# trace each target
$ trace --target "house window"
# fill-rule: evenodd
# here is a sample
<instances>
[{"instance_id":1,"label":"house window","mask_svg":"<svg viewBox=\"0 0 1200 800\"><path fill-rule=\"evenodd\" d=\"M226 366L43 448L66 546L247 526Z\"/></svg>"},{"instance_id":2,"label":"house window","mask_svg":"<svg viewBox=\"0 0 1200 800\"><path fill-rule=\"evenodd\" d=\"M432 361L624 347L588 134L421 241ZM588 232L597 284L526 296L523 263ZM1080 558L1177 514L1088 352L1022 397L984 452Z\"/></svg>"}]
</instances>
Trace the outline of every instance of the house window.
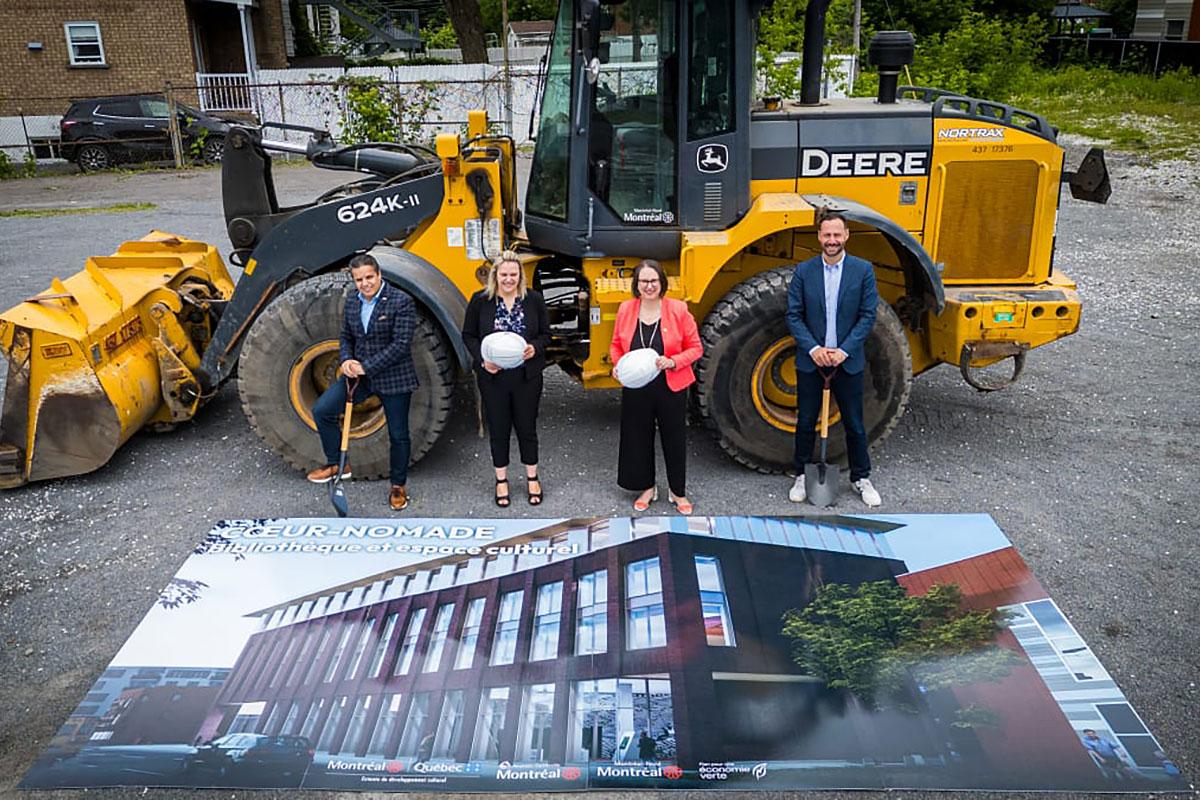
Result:
<instances>
[{"instance_id":1,"label":"house window","mask_svg":"<svg viewBox=\"0 0 1200 800\"><path fill-rule=\"evenodd\" d=\"M378 677L392 637L398 618L398 613L392 613L387 617L379 640L372 657L368 671L369 677Z\"/></svg>"},{"instance_id":2,"label":"house window","mask_svg":"<svg viewBox=\"0 0 1200 800\"><path fill-rule=\"evenodd\" d=\"M626 569L627 649L640 649L664 646L666 642L664 611L659 557L648 559L628 564Z\"/></svg>"},{"instance_id":3,"label":"house window","mask_svg":"<svg viewBox=\"0 0 1200 800\"><path fill-rule=\"evenodd\" d=\"M408 673L411 666L418 638L427 609L423 608L414 609L409 619L400 653L392 675L403 675Z\"/></svg>"},{"instance_id":4,"label":"house window","mask_svg":"<svg viewBox=\"0 0 1200 800\"><path fill-rule=\"evenodd\" d=\"M422 732L428 717L430 696L429 692L415 694L408 716L400 744L399 755L407 757L413 757L418 756L422 740Z\"/></svg>"},{"instance_id":5,"label":"house window","mask_svg":"<svg viewBox=\"0 0 1200 800\"><path fill-rule=\"evenodd\" d=\"M539 684L526 687L524 692L521 722L518 737L516 756L518 760L538 763L548 761L554 701L555 684Z\"/></svg>"},{"instance_id":6,"label":"house window","mask_svg":"<svg viewBox=\"0 0 1200 800\"><path fill-rule=\"evenodd\" d=\"M490 663L494 665L510 664L514 662L515 658L520 611L523 600L523 589L502 595Z\"/></svg>"},{"instance_id":7,"label":"house window","mask_svg":"<svg viewBox=\"0 0 1200 800\"><path fill-rule=\"evenodd\" d=\"M530 656L530 661L553 659L557 656L560 626L563 583L561 581L540 586L538 591Z\"/></svg>"},{"instance_id":8,"label":"house window","mask_svg":"<svg viewBox=\"0 0 1200 800\"><path fill-rule=\"evenodd\" d=\"M64 26L71 66L106 65L99 24L95 22L66 22Z\"/></svg>"},{"instance_id":9,"label":"house window","mask_svg":"<svg viewBox=\"0 0 1200 800\"><path fill-rule=\"evenodd\" d=\"M508 687L494 687L487 689L480 705L479 717L471 756L472 760L499 760L500 742L505 725L509 693Z\"/></svg>"},{"instance_id":10,"label":"house window","mask_svg":"<svg viewBox=\"0 0 1200 800\"><path fill-rule=\"evenodd\" d=\"M696 555L695 561L701 601L703 619L707 642L711 646L736 646L730 617L729 607L723 584L719 561L716 557Z\"/></svg>"},{"instance_id":11,"label":"house window","mask_svg":"<svg viewBox=\"0 0 1200 800\"><path fill-rule=\"evenodd\" d=\"M384 696L381 710L375 724L374 730L367 751L367 755L390 756L387 747L396 728L400 714L402 694L396 693Z\"/></svg>"},{"instance_id":12,"label":"house window","mask_svg":"<svg viewBox=\"0 0 1200 800\"><path fill-rule=\"evenodd\" d=\"M435 621L431 639L422 671L427 673L437 671L439 668L454 609L454 603L449 603L439 607Z\"/></svg>"},{"instance_id":13,"label":"house window","mask_svg":"<svg viewBox=\"0 0 1200 800\"><path fill-rule=\"evenodd\" d=\"M444 699L433 748L432 757L437 758L454 758L459 746L463 726L464 694L463 690L452 690L447 692Z\"/></svg>"},{"instance_id":14,"label":"house window","mask_svg":"<svg viewBox=\"0 0 1200 800\"><path fill-rule=\"evenodd\" d=\"M462 633L461 643L456 654L454 669L466 669L472 666L480 632L485 601L484 597L472 599L468 605Z\"/></svg>"},{"instance_id":15,"label":"house window","mask_svg":"<svg viewBox=\"0 0 1200 800\"><path fill-rule=\"evenodd\" d=\"M577 588L578 606L578 619L576 629L576 644L575 651L577 655L605 653L607 649L607 570L600 570L580 577Z\"/></svg>"}]
</instances>

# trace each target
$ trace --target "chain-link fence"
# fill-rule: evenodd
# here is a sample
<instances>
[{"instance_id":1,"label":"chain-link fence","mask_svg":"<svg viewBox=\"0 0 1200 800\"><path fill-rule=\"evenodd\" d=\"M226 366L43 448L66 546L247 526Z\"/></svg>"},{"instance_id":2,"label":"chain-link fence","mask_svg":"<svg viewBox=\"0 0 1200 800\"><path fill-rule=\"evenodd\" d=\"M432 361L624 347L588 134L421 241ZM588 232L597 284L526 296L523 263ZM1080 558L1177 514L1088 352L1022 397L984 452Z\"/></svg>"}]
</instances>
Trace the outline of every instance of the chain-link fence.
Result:
<instances>
[{"instance_id":1,"label":"chain-link fence","mask_svg":"<svg viewBox=\"0 0 1200 800\"><path fill-rule=\"evenodd\" d=\"M258 82L250 83L246 75L198 75L196 85L163 87L162 92L133 96L101 98L76 106L68 117L51 114L32 115L19 112L21 107L62 108L65 113L79 97L7 98L0 120L0 152L11 166L28 160L69 159L88 169L124 163L166 160L181 164L215 160L214 140L220 137L203 120L210 117L253 124L297 126L327 131L338 141L360 141L384 134L390 140L430 145L439 132L465 132L469 110L486 109L494 131L510 134L520 143L528 139L538 79L535 67L523 66L507 71L485 65L450 65L429 69L426 79L400 79L395 68L362 68L337 75L314 74L305 70L260 71ZM265 137L299 144L307 140L308 132L268 127ZM173 104L179 113L177 132L168 110Z\"/></svg>"}]
</instances>

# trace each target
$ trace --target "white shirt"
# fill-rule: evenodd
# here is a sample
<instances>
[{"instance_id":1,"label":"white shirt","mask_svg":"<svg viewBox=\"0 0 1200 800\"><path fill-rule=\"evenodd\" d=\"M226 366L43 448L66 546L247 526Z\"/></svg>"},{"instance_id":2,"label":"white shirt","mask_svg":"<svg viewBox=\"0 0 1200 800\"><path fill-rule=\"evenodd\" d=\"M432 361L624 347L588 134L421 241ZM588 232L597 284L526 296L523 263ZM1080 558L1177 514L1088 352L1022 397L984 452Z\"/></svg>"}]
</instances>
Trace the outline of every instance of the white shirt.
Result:
<instances>
[{"instance_id":1,"label":"white shirt","mask_svg":"<svg viewBox=\"0 0 1200 800\"><path fill-rule=\"evenodd\" d=\"M830 264L822 258L825 298L826 325L823 346L827 348L838 348L836 321L837 304L844 262L846 254L843 250L837 262ZM820 346L812 348L809 352L810 357Z\"/></svg>"}]
</instances>

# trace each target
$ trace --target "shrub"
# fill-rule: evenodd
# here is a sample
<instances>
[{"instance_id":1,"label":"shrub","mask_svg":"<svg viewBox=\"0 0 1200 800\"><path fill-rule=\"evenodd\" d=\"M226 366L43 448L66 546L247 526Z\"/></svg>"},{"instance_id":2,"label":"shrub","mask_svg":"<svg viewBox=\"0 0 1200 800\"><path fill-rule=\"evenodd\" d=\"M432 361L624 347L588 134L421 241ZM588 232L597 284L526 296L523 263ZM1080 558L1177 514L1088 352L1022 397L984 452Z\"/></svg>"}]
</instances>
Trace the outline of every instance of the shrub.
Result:
<instances>
[{"instance_id":1,"label":"shrub","mask_svg":"<svg viewBox=\"0 0 1200 800\"><path fill-rule=\"evenodd\" d=\"M1043 49L1047 34L1045 22L1034 15L1023 21L1009 21L986 17L979 12L968 11L957 27L918 44L915 62L911 72L916 83L954 91L971 96L1003 101L1009 99L1021 85L1029 82Z\"/></svg>"}]
</instances>

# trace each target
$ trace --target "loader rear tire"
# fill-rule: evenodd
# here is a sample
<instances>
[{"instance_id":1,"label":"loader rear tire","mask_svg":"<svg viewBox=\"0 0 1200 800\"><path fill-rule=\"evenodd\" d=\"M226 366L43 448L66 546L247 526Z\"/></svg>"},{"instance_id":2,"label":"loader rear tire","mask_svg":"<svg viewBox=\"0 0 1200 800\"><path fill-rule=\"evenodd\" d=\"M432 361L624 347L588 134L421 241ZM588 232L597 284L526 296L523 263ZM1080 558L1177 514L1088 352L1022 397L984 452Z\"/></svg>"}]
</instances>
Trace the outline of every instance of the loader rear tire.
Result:
<instances>
[{"instance_id":1,"label":"loader rear tire","mask_svg":"<svg viewBox=\"0 0 1200 800\"><path fill-rule=\"evenodd\" d=\"M762 472L791 471L793 463L795 420L795 343L786 324L787 291L793 270L790 266L761 273L736 286L712 308L701 329L705 353L697 363L696 408L722 448L738 462ZM865 346L864 418L869 440L873 446L893 430L907 405L912 379L911 354L902 324L890 306L881 299L877 307L876 323ZM845 464L845 444L839 415L832 415L828 447L830 460Z\"/></svg>"},{"instance_id":2,"label":"loader rear tire","mask_svg":"<svg viewBox=\"0 0 1200 800\"><path fill-rule=\"evenodd\" d=\"M238 387L243 409L254 431L292 466L304 472L325 462L311 414L311 405L333 378L344 299L352 284L347 276L340 274L308 279L292 287L271 303L255 322L242 349L238 366ZM447 343L432 321L420 313L413 335L412 354L421 387L413 394L410 410L411 464L416 462L430 451L448 421L456 369ZM387 432L379 402L373 398L355 404L349 456L355 478L382 479L389 474Z\"/></svg>"}]
</instances>

